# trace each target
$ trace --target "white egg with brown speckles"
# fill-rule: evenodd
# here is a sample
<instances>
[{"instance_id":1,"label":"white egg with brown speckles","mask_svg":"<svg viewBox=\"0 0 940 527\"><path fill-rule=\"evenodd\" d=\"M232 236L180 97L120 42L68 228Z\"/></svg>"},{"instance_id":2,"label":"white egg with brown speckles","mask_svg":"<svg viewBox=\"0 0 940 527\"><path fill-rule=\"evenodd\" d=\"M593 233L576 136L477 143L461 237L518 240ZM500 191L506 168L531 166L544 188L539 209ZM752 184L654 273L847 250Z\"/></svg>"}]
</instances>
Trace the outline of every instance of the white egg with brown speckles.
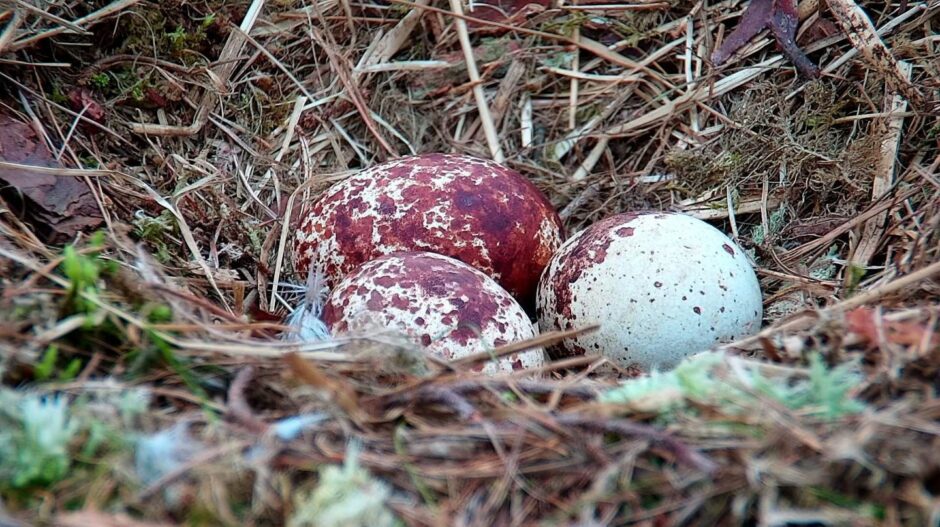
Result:
<instances>
[{"instance_id":1,"label":"white egg with brown speckles","mask_svg":"<svg viewBox=\"0 0 940 527\"><path fill-rule=\"evenodd\" d=\"M762 321L762 295L756 273L744 252L726 235L706 222L678 213L645 212L620 214L600 221L570 238L552 258L542 275L537 293L537 309L541 331L566 330L600 323L600 330L565 340L556 352L561 355L600 353L624 367L638 367L645 371L671 368L687 356L756 332Z\"/></svg>"},{"instance_id":2,"label":"white egg with brown speckles","mask_svg":"<svg viewBox=\"0 0 940 527\"><path fill-rule=\"evenodd\" d=\"M417 345L421 345L441 358L451 361L506 344L533 338L538 332L519 303L489 276L453 258L427 252L399 252L377 258L364 264L341 281L331 292L324 306L323 320L334 335L349 335L380 330L392 330L404 335ZM544 353L542 348L513 354L479 365L485 373L507 372L538 367L544 365Z\"/></svg>"}]
</instances>

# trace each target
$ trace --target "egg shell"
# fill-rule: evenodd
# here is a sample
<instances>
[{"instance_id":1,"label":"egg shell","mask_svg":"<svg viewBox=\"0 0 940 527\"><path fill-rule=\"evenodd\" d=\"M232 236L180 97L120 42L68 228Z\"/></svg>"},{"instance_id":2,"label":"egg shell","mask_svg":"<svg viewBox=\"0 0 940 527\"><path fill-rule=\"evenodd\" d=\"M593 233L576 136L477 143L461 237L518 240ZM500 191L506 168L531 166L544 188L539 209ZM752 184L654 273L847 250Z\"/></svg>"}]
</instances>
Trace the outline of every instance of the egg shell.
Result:
<instances>
[{"instance_id":1,"label":"egg shell","mask_svg":"<svg viewBox=\"0 0 940 527\"><path fill-rule=\"evenodd\" d=\"M758 331L762 317L762 296L756 274L745 253L723 233L707 223L687 215L675 213L645 212L614 215L600 221L570 238L554 256L541 277L537 295L537 312L541 331L574 329L596 323L602 325L598 331L566 340L556 352L563 356L597 351L625 367L635 366L645 370L673 368L683 357Z\"/></svg>"},{"instance_id":2,"label":"egg shell","mask_svg":"<svg viewBox=\"0 0 940 527\"><path fill-rule=\"evenodd\" d=\"M487 274L524 303L532 303L540 274L551 256L564 240L562 222L549 201L527 178L515 171L488 160L453 154L425 154L401 158L366 169L334 185L305 212L295 238L294 265L301 278L306 278L310 264L317 265L326 278L327 286L332 286L359 265L382 255L402 251L429 251L456 258Z\"/></svg>"},{"instance_id":3,"label":"egg shell","mask_svg":"<svg viewBox=\"0 0 940 527\"><path fill-rule=\"evenodd\" d=\"M341 281L330 294L324 306L323 319L334 335L354 334L383 329L391 329L400 332L445 360L453 360L509 343L535 337L537 331L525 312L515 299L492 279L483 273L453 258L426 252L404 252L383 256L364 264ZM487 373L518 370L542 366L544 362L544 350L538 349L498 358L498 365L491 361L478 367Z\"/></svg>"}]
</instances>

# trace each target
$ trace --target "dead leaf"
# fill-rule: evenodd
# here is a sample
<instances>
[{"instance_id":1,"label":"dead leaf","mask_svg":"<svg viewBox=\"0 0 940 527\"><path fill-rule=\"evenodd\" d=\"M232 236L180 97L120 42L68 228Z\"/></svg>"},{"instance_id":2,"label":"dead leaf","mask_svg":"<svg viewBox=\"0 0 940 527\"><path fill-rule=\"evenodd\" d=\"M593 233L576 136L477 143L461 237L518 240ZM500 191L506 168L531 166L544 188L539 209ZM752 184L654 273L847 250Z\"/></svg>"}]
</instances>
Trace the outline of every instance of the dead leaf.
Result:
<instances>
[{"instance_id":1,"label":"dead leaf","mask_svg":"<svg viewBox=\"0 0 940 527\"><path fill-rule=\"evenodd\" d=\"M800 74L808 78L818 78L819 69L803 52L796 44L795 35L799 21L795 0L751 0L737 26L712 55L712 61L716 66L722 64L764 29L769 29L783 53L795 66Z\"/></svg>"},{"instance_id":2,"label":"dead leaf","mask_svg":"<svg viewBox=\"0 0 940 527\"><path fill-rule=\"evenodd\" d=\"M873 309L865 307L860 307L846 313L845 318L847 330L861 338L863 345L876 346L882 341L886 343L907 346L914 346L925 345L928 350L940 345L940 334L935 333L933 329L927 325L914 322L900 321L890 321L882 317L878 320Z\"/></svg>"},{"instance_id":3,"label":"dead leaf","mask_svg":"<svg viewBox=\"0 0 940 527\"><path fill-rule=\"evenodd\" d=\"M840 30L835 23L827 18L821 16L807 22L809 26L805 28L802 35L799 40L800 44L805 46L815 42L820 41L838 34Z\"/></svg>"},{"instance_id":4,"label":"dead leaf","mask_svg":"<svg viewBox=\"0 0 940 527\"><path fill-rule=\"evenodd\" d=\"M81 178L60 176L6 166L0 166L0 192L8 202L12 211L25 221L30 223L46 243L61 243L73 238L78 232L99 226L102 222L102 216L92 192ZM33 128L6 115L0 115L0 160L25 165L54 168L61 167Z\"/></svg>"},{"instance_id":5,"label":"dead leaf","mask_svg":"<svg viewBox=\"0 0 940 527\"><path fill-rule=\"evenodd\" d=\"M105 115L105 109L94 98L90 90L83 88L77 88L70 91L69 96L70 105L75 112L84 112L83 115L94 121L102 123Z\"/></svg>"},{"instance_id":6,"label":"dead leaf","mask_svg":"<svg viewBox=\"0 0 940 527\"><path fill-rule=\"evenodd\" d=\"M853 333L860 337L865 344L870 345L875 345L879 341L878 330L874 318L874 313L871 308L861 307L845 313L845 318L846 326L850 333Z\"/></svg>"}]
</instances>

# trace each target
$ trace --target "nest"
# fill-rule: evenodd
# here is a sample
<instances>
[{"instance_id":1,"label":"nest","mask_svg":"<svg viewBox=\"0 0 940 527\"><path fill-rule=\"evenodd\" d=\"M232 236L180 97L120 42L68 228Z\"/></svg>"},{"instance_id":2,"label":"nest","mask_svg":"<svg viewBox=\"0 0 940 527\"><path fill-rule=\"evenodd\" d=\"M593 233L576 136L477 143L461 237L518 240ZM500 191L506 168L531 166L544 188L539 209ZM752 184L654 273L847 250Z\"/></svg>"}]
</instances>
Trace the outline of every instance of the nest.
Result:
<instances>
[{"instance_id":1,"label":"nest","mask_svg":"<svg viewBox=\"0 0 940 527\"><path fill-rule=\"evenodd\" d=\"M134 0L37 4L24 0L0 9L0 380L0 523L74 525L266 524L315 525L932 525L940 521L940 334L940 174L937 2L773 4L799 26L781 53L772 24L717 61L715 53L748 18L740 2L708 4L652 0L628 4L485 1L481 4L427 2L149 2ZM289 266L290 230L304 206L332 183L359 169L400 155L455 151L499 160L531 178L558 209L571 233L613 213L643 208L686 212L729 232L755 260L766 302L762 332L696 357L674 370L634 378L599 356L582 356L495 378L472 373L482 356L444 365L388 334L301 344L281 339L302 283ZM553 333L495 350L496 355L551 344L565 335Z\"/></svg>"}]
</instances>

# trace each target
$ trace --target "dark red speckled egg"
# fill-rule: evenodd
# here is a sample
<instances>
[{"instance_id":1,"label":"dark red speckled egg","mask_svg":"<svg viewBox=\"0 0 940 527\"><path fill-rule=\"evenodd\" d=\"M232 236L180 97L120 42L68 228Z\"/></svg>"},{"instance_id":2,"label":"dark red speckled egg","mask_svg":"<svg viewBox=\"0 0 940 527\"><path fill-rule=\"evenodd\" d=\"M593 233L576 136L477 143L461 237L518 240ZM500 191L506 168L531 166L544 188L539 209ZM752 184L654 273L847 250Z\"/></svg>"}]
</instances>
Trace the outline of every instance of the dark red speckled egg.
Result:
<instances>
[{"instance_id":1,"label":"dark red speckled egg","mask_svg":"<svg viewBox=\"0 0 940 527\"><path fill-rule=\"evenodd\" d=\"M323 320L335 336L369 333L391 329L406 336L417 345L421 345L445 360L453 360L509 343L534 337L537 332L524 310L513 297L488 276L455 259L428 252L405 252L383 256L364 264L345 278L333 289L324 306ZM510 371L542 366L544 362L543 350L539 349L506 356L485 364L484 372Z\"/></svg>"},{"instance_id":2,"label":"dark red speckled egg","mask_svg":"<svg viewBox=\"0 0 940 527\"><path fill-rule=\"evenodd\" d=\"M338 183L328 190L305 212L295 239L294 265L301 278L305 278L311 264L318 266L330 288L358 266L379 256L399 251L428 251L455 258L487 274L523 303L529 303L533 298L541 272L565 238L561 220L546 197L522 174L490 161L467 156L446 154L426 154L405 157L366 169Z\"/></svg>"}]
</instances>

